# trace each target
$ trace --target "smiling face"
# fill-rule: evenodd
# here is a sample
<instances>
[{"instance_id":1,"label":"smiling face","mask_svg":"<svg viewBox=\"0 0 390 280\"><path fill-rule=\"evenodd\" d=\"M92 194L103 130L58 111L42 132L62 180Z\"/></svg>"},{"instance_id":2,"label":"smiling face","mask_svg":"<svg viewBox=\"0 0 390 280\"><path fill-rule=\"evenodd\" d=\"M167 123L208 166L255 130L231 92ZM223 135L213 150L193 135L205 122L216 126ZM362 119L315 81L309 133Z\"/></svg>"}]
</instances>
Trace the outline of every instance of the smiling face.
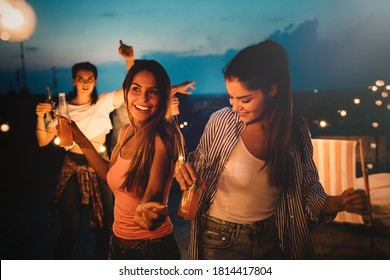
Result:
<instances>
[{"instance_id":1,"label":"smiling face","mask_svg":"<svg viewBox=\"0 0 390 280\"><path fill-rule=\"evenodd\" d=\"M242 122L246 123L250 123L267 118L268 102L269 98L267 98L265 93L261 89L253 90L248 90L243 83L241 83L237 78L233 78L225 81L226 85L226 89L229 96L229 101L232 106L233 111L238 113Z\"/></svg>"},{"instance_id":2,"label":"smiling face","mask_svg":"<svg viewBox=\"0 0 390 280\"><path fill-rule=\"evenodd\" d=\"M155 113L158 107L160 100L160 96L158 91L156 79L152 73L146 70L142 70L135 75L132 82L126 95L126 99L128 111L132 116L136 126L140 126Z\"/></svg>"},{"instance_id":3,"label":"smiling face","mask_svg":"<svg viewBox=\"0 0 390 280\"><path fill-rule=\"evenodd\" d=\"M96 79L93 72L89 70L79 70L73 79L73 83L76 88L78 96L79 95L90 95L95 87L96 85Z\"/></svg>"}]
</instances>

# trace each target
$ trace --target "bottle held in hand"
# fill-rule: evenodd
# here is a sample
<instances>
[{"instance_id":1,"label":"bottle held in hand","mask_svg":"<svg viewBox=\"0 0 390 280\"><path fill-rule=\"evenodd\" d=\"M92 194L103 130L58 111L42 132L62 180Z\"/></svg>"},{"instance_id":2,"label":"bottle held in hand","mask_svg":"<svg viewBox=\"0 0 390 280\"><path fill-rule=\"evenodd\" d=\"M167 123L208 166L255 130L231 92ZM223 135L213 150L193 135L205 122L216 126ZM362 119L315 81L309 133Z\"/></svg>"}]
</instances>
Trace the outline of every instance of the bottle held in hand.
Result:
<instances>
[{"instance_id":1,"label":"bottle held in hand","mask_svg":"<svg viewBox=\"0 0 390 280\"><path fill-rule=\"evenodd\" d=\"M204 179L202 174L203 172L205 156L205 151L199 151L198 155L198 159L195 166L196 171L198 180L193 182L191 186L187 190L183 191L177 215L185 219L190 220L194 220L198 209L198 205L200 200L203 189Z\"/></svg>"},{"instance_id":2,"label":"bottle held in hand","mask_svg":"<svg viewBox=\"0 0 390 280\"><path fill-rule=\"evenodd\" d=\"M58 114L65 118L58 118L58 129L57 136L58 136L60 140L60 144L58 144L62 147L71 146L73 143L73 137L71 128L67 125L66 126L66 122L70 122L71 120L68 110L68 106L66 100L65 93L59 93L59 101Z\"/></svg>"},{"instance_id":3,"label":"bottle held in hand","mask_svg":"<svg viewBox=\"0 0 390 280\"><path fill-rule=\"evenodd\" d=\"M52 107L52 110L46 116L46 118L49 120L47 121L53 122L55 120L54 109L54 103L55 103L52 98L52 92L50 87L46 87L46 101L44 102L50 103Z\"/></svg>"},{"instance_id":4,"label":"bottle held in hand","mask_svg":"<svg viewBox=\"0 0 390 280\"><path fill-rule=\"evenodd\" d=\"M195 180L194 183L186 190L182 192L182 194L179 207L177 214L179 216L185 219L190 220L194 220L197 211L200 198L202 191L202 189L200 185Z\"/></svg>"}]
</instances>

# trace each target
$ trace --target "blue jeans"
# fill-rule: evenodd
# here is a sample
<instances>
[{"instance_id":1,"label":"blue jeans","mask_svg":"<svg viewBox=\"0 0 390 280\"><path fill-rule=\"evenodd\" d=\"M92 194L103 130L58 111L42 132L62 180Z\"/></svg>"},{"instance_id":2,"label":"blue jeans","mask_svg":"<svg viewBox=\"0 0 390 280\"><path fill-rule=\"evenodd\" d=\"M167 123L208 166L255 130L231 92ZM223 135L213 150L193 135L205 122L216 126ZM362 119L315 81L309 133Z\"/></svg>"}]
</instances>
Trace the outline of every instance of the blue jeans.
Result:
<instances>
[{"instance_id":1,"label":"blue jeans","mask_svg":"<svg viewBox=\"0 0 390 280\"><path fill-rule=\"evenodd\" d=\"M139 240L139 242L131 248L123 246L119 243L116 237L113 234L110 239L109 252L109 259L114 260L177 260L181 259L181 254L176 240L173 234L170 234L166 236L161 238L148 240Z\"/></svg>"},{"instance_id":2,"label":"blue jeans","mask_svg":"<svg viewBox=\"0 0 390 280\"><path fill-rule=\"evenodd\" d=\"M279 245L279 241L274 217L273 216L265 220L250 224L239 224L226 221L209 216L203 215L201 223L201 236L199 252L200 259L245 259L249 260L262 259L282 259L282 253Z\"/></svg>"}]
</instances>

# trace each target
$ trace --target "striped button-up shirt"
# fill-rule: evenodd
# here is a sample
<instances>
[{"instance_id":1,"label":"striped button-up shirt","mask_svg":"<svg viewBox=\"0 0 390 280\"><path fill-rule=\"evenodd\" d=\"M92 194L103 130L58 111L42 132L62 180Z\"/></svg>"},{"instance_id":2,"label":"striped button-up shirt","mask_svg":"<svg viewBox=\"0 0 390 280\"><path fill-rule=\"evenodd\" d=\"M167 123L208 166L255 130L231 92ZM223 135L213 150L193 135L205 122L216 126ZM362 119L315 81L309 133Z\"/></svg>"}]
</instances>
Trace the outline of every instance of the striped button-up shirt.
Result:
<instances>
[{"instance_id":1,"label":"striped button-up shirt","mask_svg":"<svg viewBox=\"0 0 390 280\"><path fill-rule=\"evenodd\" d=\"M322 224L332 221L335 216L324 216L320 214L323 204L328 196L319 182L318 174L312 158L313 152L309 130L306 123L302 122L299 126L295 128L301 142L290 140L289 149L293 163L293 173L291 186L283 189L276 200L276 210L275 214L280 244L285 259L314 259L314 254L309 229L310 224ZM203 178L207 183L207 188L202 194L196 218L192 223L188 259L197 259L199 242L201 234L200 229L200 222L201 214L207 211L215 196L217 183L223 171L231 153L245 127L244 123L240 121L239 116L229 108L224 108L211 115L196 150L189 154L188 161L194 164L200 150L205 151L206 158L203 163Z\"/></svg>"}]
</instances>

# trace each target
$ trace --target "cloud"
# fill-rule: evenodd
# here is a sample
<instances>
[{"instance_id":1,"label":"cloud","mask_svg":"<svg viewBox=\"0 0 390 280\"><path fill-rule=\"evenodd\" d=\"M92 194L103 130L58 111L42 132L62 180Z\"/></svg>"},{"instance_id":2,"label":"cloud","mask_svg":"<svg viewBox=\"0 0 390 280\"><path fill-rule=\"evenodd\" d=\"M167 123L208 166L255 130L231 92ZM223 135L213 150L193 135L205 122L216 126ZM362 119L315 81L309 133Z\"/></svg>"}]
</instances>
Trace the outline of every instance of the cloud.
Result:
<instances>
[{"instance_id":1,"label":"cloud","mask_svg":"<svg viewBox=\"0 0 390 280\"><path fill-rule=\"evenodd\" d=\"M361 20L360 23L348 29L342 30L337 37L324 39L319 37L318 31L321 23L316 19L307 20L299 24L289 24L265 37L253 35L253 42L256 43L265 39L272 39L282 44L287 49L290 65L293 90L311 90L316 88L321 90L350 89L366 87L378 78L390 80L390 56L388 52L390 48L390 14L385 12L379 12ZM160 62L167 70L174 84L187 80L196 80L196 93L225 93L225 87L222 74L222 69L238 51L237 49L228 49L223 54L207 55L194 55L195 47L192 51L182 52L152 52L145 54L142 58L154 59ZM121 85L124 75L124 62L119 62L112 63L98 64L99 74L98 89L103 92L116 89ZM44 88L52 83L53 78L50 69L45 74L36 72L27 72L28 84L32 92L41 92ZM71 81L69 69L64 68L62 72L58 70L57 76L59 90L66 91L71 89ZM8 76L2 73L0 91L4 92L9 86L10 81L15 81L15 72L13 69ZM32 47L31 51L38 51L37 48ZM199 42L199 48L203 44Z\"/></svg>"},{"instance_id":2,"label":"cloud","mask_svg":"<svg viewBox=\"0 0 390 280\"><path fill-rule=\"evenodd\" d=\"M100 15L103 17L108 18L113 18L117 16L113 13L107 12L106 12Z\"/></svg>"},{"instance_id":3,"label":"cloud","mask_svg":"<svg viewBox=\"0 0 390 280\"><path fill-rule=\"evenodd\" d=\"M390 79L390 56L388 52L390 48L390 17L389 13L380 12L372 14L354 27L344 31L335 39L319 39L318 33L319 23L316 19L307 21L299 25L295 29L287 28L282 31L276 31L268 37L282 44L287 50L289 58L293 85L293 89L315 89L313 88L332 89L358 88L368 86L372 81L379 78Z\"/></svg>"}]
</instances>

